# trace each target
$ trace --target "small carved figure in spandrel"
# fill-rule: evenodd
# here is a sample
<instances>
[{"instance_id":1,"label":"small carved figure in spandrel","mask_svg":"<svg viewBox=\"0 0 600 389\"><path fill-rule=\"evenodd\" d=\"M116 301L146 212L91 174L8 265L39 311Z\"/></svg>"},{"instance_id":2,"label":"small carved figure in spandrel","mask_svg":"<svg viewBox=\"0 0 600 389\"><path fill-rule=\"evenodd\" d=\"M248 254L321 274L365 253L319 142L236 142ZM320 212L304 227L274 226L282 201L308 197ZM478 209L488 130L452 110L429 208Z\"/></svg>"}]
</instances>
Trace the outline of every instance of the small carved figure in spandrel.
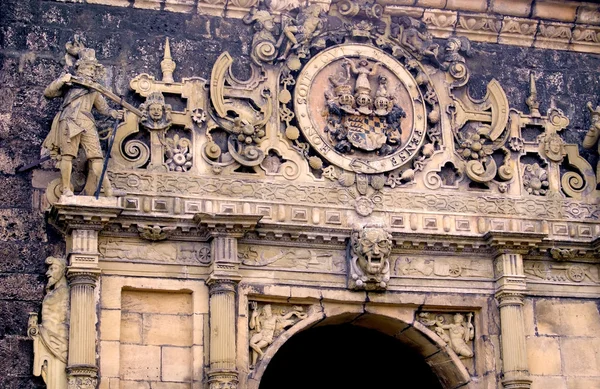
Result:
<instances>
[{"instance_id":1,"label":"small carved figure in spandrel","mask_svg":"<svg viewBox=\"0 0 600 389\"><path fill-rule=\"evenodd\" d=\"M249 327L252 331L249 343L251 351L251 366L256 365L258 359L264 355L264 349L271 345L277 336L285 330L293 325L298 321L306 318L307 314L303 311L303 307L299 306L294 306L287 312L273 313L272 304L266 304L259 310L257 302L251 302L252 315L250 316Z\"/></svg>"}]
</instances>

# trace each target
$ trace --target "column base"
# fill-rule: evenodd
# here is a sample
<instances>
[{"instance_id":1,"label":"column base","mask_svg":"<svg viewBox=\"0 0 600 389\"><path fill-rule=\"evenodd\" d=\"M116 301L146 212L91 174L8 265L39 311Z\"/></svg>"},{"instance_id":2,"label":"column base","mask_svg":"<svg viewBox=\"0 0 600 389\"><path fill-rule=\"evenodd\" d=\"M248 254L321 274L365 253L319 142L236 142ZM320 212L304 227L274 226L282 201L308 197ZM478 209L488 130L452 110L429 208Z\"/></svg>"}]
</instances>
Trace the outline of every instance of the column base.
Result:
<instances>
[{"instance_id":1,"label":"column base","mask_svg":"<svg viewBox=\"0 0 600 389\"><path fill-rule=\"evenodd\" d=\"M98 383L97 374L98 368L93 365L72 365L67 368L67 375L68 389L95 389Z\"/></svg>"},{"instance_id":2,"label":"column base","mask_svg":"<svg viewBox=\"0 0 600 389\"><path fill-rule=\"evenodd\" d=\"M506 389L530 389L531 387L532 381L529 377L528 372L522 372L515 371L511 372L505 373L504 378L502 381L503 387Z\"/></svg>"},{"instance_id":3,"label":"column base","mask_svg":"<svg viewBox=\"0 0 600 389\"><path fill-rule=\"evenodd\" d=\"M233 370L213 370L208 372L208 383L209 389L237 389L238 382L238 375L237 371Z\"/></svg>"}]
</instances>

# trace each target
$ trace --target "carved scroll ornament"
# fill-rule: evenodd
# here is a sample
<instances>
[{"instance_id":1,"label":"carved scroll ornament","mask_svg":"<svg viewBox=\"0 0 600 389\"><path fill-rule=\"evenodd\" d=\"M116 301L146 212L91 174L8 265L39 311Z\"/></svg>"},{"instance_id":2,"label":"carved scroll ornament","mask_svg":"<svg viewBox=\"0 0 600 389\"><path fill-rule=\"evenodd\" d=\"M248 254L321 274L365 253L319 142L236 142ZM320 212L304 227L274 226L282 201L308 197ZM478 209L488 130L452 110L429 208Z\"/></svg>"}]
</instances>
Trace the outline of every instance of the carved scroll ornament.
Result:
<instances>
[{"instance_id":1,"label":"carved scroll ornament","mask_svg":"<svg viewBox=\"0 0 600 389\"><path fill-rule=\"evenodd\" d=\"M470 43L465 37L450 37L443 42L434 42L424 23L407 16L389 17L374 0L356 1L344 0L327 5L313 4L308 7L283 6L287 13L276 14L260 3L243 19L253 31L249 76L243 80L235 76L234 56L224 51L213 65L210 81L195 77L178 80L175 73L176 66L167 40L161 65L162 81L142 73L129 82L132 89L147 100L139 109L140 117L129 112L117 132L109 176L121 174L166 173L178 182L193 181L215 175L255 178L273 177L272 182L286 181L318 183L324 180L335 183L350 196L345 205L352 206L361 217L382 208L386 197L401 196L404 187L423 192L448 189L525 197L567 197L586 202L597 202L596 177L590 173L589 165L579 154L577 145L567 144L559 134L570 122L561 110L552 106L543 114L544 102L538 96L533 73L529 79L528 113L511 109L505 92L497 80L490 80L485 97L476 100L468 94ZM584 146L593 148L595 111L591 109L593 122ZM166 95L182 103L177 111L163 100ZM540 137L528 138L531 127L542 130ZM60 193L55 182L49 191L56 201Z\"/></svg>"}]
</instances>

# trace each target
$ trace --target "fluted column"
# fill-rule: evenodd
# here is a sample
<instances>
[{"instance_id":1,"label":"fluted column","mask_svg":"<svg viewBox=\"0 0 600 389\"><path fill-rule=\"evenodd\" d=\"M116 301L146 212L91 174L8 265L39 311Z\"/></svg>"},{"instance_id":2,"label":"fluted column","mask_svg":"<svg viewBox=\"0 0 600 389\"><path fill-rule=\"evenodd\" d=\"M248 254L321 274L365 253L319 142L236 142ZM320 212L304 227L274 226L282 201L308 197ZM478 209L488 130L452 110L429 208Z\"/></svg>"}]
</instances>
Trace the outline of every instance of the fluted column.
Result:
<instances>
[{"instance_id":1,"label":"fluted column","mask_svg":"<svg viewBox=\"0 0 600 389\"><path fill-rule=\"evenodd\" d=\"M210 369L208 373L209 388L230 389L237 389L238 379L238 374L236 366L236 314L237 284L241 278L238 271L239 263L237 256L237 237L231 233L213 231L213 239L211 244L212 270L208 281L209 289L209 304L210 340L209 355Z\"/></svg>"},{"instance_id":2,"label":"fluted column","mask_svg":"<svg viewBox=\"0 0 600 389\"><path fill-rule=\"evenodd\" d=\"M210 314L210 344L209 353L210 369L208 373L209 383L209 388L223 388L232 389L237 388L238 380L238 374L236 366L236 318L235 309L237 282L233 280L211 279L209 282L209 290L210 300L209 304Z\"/></svg>"},{"instance_id":3,"label":"fluted column","mask_svg":"<svg viewBox=\"0 0 600 389\"><path fill-rule=\"evenodd\" d=\"M248 231L255 228L262 216L258 215L238 214L208 214L202 213L196 215L195 219L201 228L207 229L212 236L211 247L211 272L207 283L209 287L209 319L210 333L208 385L210 389L236 389L239 381L237 363L237 312L236 308L237 300L237 286L241 278L239 273L238 240Z\"/></svg>"},{"instance_id":4,"label":"fluted column","mask_svg":"<svg viewBox=\"0 0 600 389\"><path fill-rule=\"evenodd\" d=\"M71 236L67 243L70 245L69 264L67 275L70 286L70 312L69 345L68 363L67 368L69 389L95 389L97 385L97 376L98 368L96 364L96 314L95 289L100 273L97 265L98 261L98 231L93 229L76 229L71 232Z\"/></svg>"},{"instance_id":5,"label":"fluted column","mask_svg":"<svg viewBox=\"0 0 600 389\"><path fill-rule=\"evenodd\" d=\"M112 220L116 219L122 211L121 200L115 197L103 197L96 199L90 196L76 196L66 197L62 196L60 201L54 204L49 214L49 222L65 235L67 254L67 277L70 288L69 338L68 343L67 370L67 381L69 389L96 389L98 381L98 368L96 362L96 300L95 289L100 276L98 242L99 232Z\"/></svg>"},{"instance_id":6,"label":"fluted column","mask_svg":"<svg viewBox=\"0 0 600 389\"><path fill-rule=\"evenodd\" d=\"M503 386L507 389L530 389L532 381L529 377L523 310L524 291L527 289L523 267L522 255L515 253L500 253L496 259L497 280L496 285L496 298L499 303L501 331L501 344L503 367Z\"/></svg>"},{"instance_id":7,"label":"fluted column","mask_svg":"<svg viewBox=\"0 0 600 389\"><path fill-rule=\"evenodd\" d=\"M532 381L529 376L523 308L525 292L527 288L523 265L523 255L541 242L546 235L542 233L507 231L496 231L487 233L488 244L495 250L495 261L496 291L495 296L499 304L501 331L501 351L503 366L502 371L503 375L502 384L505 389L530 389Z\"/></svg>"}]
</instances>

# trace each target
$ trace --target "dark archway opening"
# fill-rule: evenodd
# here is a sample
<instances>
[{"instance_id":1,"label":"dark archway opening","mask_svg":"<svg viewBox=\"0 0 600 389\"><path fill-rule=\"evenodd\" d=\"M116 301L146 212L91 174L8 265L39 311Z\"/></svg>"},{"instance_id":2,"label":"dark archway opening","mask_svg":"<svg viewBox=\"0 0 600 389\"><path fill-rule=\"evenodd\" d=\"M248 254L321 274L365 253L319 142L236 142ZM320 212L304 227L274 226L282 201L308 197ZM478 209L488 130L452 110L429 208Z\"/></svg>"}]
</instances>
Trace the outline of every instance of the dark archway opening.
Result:
<instances>
[{"instance_id":1,"label":"dark archway opening","mask_svg":"<svg viewBox=\"0 0 600 389\"><path fill-rule=\"evenodd\" d=\"M278 351L268 365L260 383L259 389L307 389L343 389L396 388L442 389L438 379L420 355L396 339L374 330L347 324L341 325L317 327L299 333L289 339Z\"/></svg>"}]
</instances>

